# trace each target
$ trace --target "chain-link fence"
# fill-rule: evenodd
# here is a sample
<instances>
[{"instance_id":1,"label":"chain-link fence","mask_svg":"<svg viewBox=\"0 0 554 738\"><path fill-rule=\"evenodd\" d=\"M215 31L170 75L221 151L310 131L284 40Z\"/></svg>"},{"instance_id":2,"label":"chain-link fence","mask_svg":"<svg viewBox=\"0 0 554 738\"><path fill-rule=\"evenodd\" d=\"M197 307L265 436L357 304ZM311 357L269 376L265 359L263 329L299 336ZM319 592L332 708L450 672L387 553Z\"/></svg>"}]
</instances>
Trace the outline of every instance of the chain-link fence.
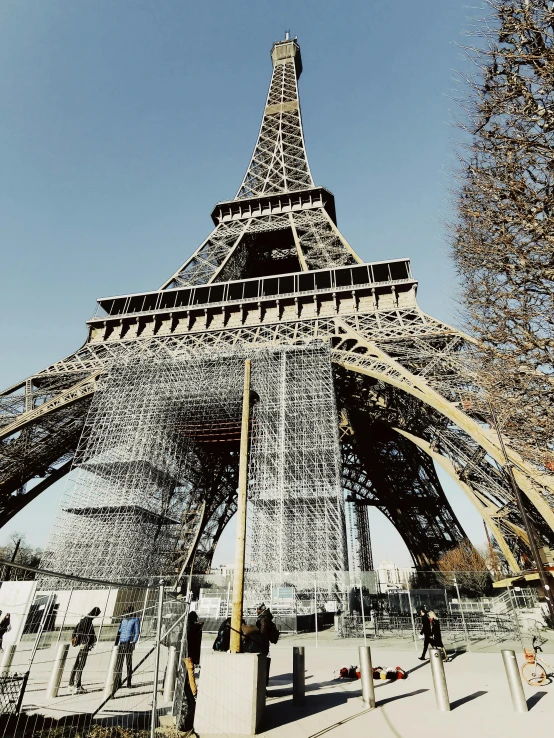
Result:
<instances>
[{"instance_id":1,"label":"chain-link fence","mask_svg":"<svg viewBox=\"0 0 554 738\"><path fill-rule=\"evenodd\" d=\"M0 590L0 609L10 613L11 625L3 637L0 684L0 718L4 734L49 736L56 738L67 736L102 736L103 732L118 726L134 735L143 732L148 735L161 726L177 726L183 723L187 713L187 702L174 700L175 693L184 694L187 620L189 605L170 583L156 582L144 587L126 586L68 577L58 580L54 575L41 579L40 575L33 581L4 582Z\"/></svg>"},{"instance_id":2,"label":"chain-link fence","mask_svg":"<svg viewBox=\"0 0 554 738\"><path fill-rule=\"evenodd\" d=\"M0 736L38 735L42 738L104 738L108 731L122 730L133 736L148 736L160 729L191 729L193 724L196 689L203 689L197 659L187 660L187 621L197 619L198 631L203 633L202 650L211 649L221 624L231 615L233 593L232 570L218 575L194 575L187 583L185 597L170 576L141 587L39 573L34 580L4 582L0 588L0 610L11 615L10 628L4 633L0 658ZM333 598L319 584L314 571L312 593L304 586L299 594L291 584L268 576L269 584L261 587L258 571L254 599L249 594L249 576L246 572L244 616L245 624L256 624L258 605L269 607L280 635L277 644L270 645L274 656L299 644L348 652L364 643L377 649L411 652L413 659L427 645L437 644L437 635L448 652L477 652L528 647L534 634L549 638L544 651L554 650L553 631L547 628L547 615L539 593L535 588L493 587L490 581L480 593L458 585L454 574L443 587L434 577L398 576L396 581L384 581L381 572L347 573L337 584ZM430 630L427 624L431 616L434 624Z\"/></svg>"}]
</instances>

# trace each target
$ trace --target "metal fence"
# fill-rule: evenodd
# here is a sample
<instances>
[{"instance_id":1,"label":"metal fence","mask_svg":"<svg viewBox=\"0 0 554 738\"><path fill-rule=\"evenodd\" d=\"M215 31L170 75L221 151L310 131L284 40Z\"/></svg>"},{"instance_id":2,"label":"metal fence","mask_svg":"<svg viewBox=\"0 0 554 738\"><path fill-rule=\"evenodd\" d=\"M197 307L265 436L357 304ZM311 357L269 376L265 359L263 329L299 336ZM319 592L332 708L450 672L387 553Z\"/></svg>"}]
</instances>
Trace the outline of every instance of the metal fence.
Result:
<instances>
[{"instance_id":1,"label":"metal fence","mask_svg":"<svg viewBox=\"0 0 554 738\"><path fill-rule=\"evenodd\" d=\"M46 579L4 582L0 588L0 610L11 613L12 628L4 637L0 675L0 735L18 736L37 734L42 738L64 738L73 734L86 738L95 730L118 727L152 733L159 727L190 728L194 707L188 673L182 658L186 655L186 620L193 609L203 623L203 648L211 648L217 629L230 612L232 593L231 577L194 576L187 598L182 597L170 579L141 587L64 577L63 585L50 576ZM380 588L376 572L345 576L333 601L322 596L315 580L312 598L304 589L299 597L292 586L272 585L262 594L281 634L276 648L291 648L298 641L320 647L355 646L364 642L380 649L416 651L420 649L421 608L432 609L438 617L447 650L487 651L528 646L533 633L546 633L542 606L534 590L477 594L453 588L430 587L416 588L409 580L394 587ZM247 601L244 612L246 622L256 622L255 603ZM85 639L77 637L84 627ZM127 630L122 637L122 623Z\"/></svg>"},{"instance_id":2,"label":"metal fence","mask_svg":"<svg viewBox=\"0 0 554 738\"><path fill-rule=\"evenodd\" d=\"M187 704L174 699L176 692L183 696L186 674L183 659L186 655L186 626L190 603L171 586L158 581L146 586L111 586L106 582L74 580L68 589L66 577L60 588L55 577L48 576L48 590L42 589L41 580L22 582L4 582L0 590L0 609L11 614L11 629L4 637L4 650L0 670L0 733L18 736L37 734L42 738L75 735L85 737L99 728L153 731L164 725L180 726L186 716Z\"/></svg>"}]
</instances>

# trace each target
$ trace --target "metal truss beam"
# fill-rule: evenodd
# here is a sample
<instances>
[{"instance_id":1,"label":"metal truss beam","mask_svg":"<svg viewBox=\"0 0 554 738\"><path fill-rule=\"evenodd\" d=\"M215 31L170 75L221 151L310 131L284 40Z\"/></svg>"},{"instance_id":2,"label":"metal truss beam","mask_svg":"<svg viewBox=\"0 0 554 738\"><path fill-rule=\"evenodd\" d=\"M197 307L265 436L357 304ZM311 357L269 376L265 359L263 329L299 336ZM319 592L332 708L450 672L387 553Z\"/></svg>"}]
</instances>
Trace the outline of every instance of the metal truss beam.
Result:
<instances>
[{"instance_id":1,"label":"metal truss beam","mask_svg":"<svg viewBox=\"0 0 554 738\"><path fill-rule=\"evenodd\" d=\"M473 346L472 338L422 312L416 301L417 282L411 276L408 260L364 265L336 226L334 198L327 189L314 186L305 151L297 82L302 67L298 43L288 38L272 48L273 73L258 139L246 174L234 200L219 203L211 214L216 227L194 253L156 292L100 300L100 313L89 321L89 339L78 351L0 394L0 521L2 525L51 483L90 432L86 417L99 385L117 363L132 357L144 361L191 360L201 352L221 356L240 351L245 355L265 347L306 346L320 341L330 345L338 407L344 411L339 427L345 462L343 478L353 497L375 501L400 530L420 567L431 567L438 554L462 533L444 499L430 459L440 464L455 479L489 525L514 569L528 542L504 469L504 461L496 432L492 429L484 395L463 359ZM195 567L208 569L218 538L235 510L236 461L231 450L199 449L194 463L190 514L206 500ZM525 494L531 516L545 544L554 540L554 476L525 462L505 438L516 480ZM415 527L405 512L414 504L420 516ZM383 438L368 436L365 428L382 429ZM394 494L403 501L400 511L393 506ZM423 531L429 531L430 541L425 544ZM360 398L356 408L348 398ZM26 483L41 478L33 488ZM183 548L188 535L183 529Z\"/></svg>"}]
</instances>

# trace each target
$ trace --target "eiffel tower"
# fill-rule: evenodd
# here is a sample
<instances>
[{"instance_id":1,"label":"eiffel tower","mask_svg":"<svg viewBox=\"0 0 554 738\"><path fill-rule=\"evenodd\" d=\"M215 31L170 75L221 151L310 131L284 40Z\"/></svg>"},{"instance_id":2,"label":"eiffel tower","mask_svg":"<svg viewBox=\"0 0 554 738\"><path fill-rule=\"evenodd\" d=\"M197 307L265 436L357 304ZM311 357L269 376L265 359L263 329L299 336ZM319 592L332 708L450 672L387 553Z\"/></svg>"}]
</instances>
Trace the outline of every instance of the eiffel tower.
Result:
<instances>
[{"instance_id":1,"label":"eiffel tower","mask_svg":"<svg viewBox=\"0 0 554 738\"><path fill-rule=\"evenodd\" d=\"M422 312L416 300L417 284L407 259L364 263L338 229L333 194L313 181L305 149L298 88L302 65L299 43L288 36L271 49L273 71L258 138L247 171L234 199L217 203L212 213L213 230L188 260L156 291L98 299L97 313L88 322L88 340L77 351L0 394L0 505L2 525L71 469L74 477L57 518L83 521L82 536L97 525L143 536L145 548L152 537L163 538L162 553L185 564L194 548L197 570L208 570L215 547L236 506L237 446L242 361L252 356L254 388L259 398L252 420L253 448L249 476L254 513L249 565L275 569L284 577L293 566L325 570L334 555L336 571L345 570L347 527L362 570L372 562L366 508L375 505L397 528L419 570L433 570L440 555L466 537L435 474L438 463L474 504L515 571L529 551L527 536L505 472L501 446L484 398L463 360L475 342L462 332ZM544 546L554 542L554 479L523 460L506 437L507 452L529 515ZM316 565L309 560L325 537L328 552ZM131 494L128 480L131 468L140 477ZM133 441L128 434L133 422L143 426ZM149 509L136 490L157 503ZM138 439L150 438L133 457Z\"/></svg>"}]
</instances>

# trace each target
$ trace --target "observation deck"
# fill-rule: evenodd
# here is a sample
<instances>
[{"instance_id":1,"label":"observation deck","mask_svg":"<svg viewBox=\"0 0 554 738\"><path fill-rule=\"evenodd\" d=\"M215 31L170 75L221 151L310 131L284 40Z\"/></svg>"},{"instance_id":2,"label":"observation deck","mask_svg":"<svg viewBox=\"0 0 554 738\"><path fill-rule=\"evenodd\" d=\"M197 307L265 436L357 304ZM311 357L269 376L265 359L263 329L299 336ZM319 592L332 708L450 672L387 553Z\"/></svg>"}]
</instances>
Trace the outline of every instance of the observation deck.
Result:
<instances>
[{"instance_id":1,"label":"observation deck","mask_svg":"<svg viewBox=\"0 0 554 738\"><path fill-rule=\"evenodd\" d=\"M229 329L246 325L256 325L371 312L415 305L417 283L412 276L409 259L399 259L334 268L285 274L110 297L100 298L96 314L88 322L91 342L132 339L142 336Z\"/></svg>"}]
</instances>

